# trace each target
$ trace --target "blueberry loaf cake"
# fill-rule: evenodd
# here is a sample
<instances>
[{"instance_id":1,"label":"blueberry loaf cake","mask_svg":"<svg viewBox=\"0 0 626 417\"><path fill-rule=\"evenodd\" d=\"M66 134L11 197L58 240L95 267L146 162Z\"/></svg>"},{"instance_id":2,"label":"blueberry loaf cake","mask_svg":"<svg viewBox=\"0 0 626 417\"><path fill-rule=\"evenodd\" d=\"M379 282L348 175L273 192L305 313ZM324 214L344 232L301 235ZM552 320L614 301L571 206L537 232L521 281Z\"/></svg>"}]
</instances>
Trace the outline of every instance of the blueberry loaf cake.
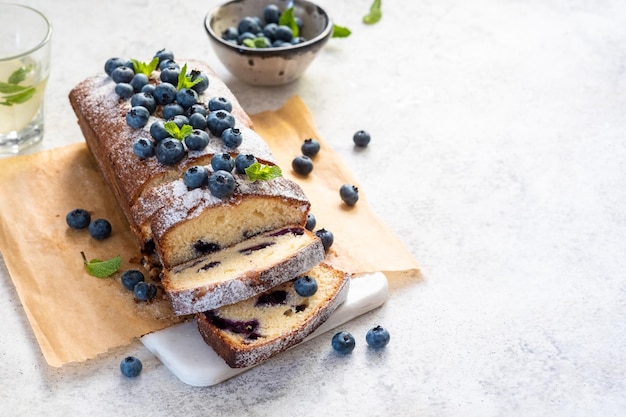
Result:
<instances>
[{"instance_id":1,"label":"blueberry loaf cake","mask_svg":"<svg viewBox=\"0 0 626 417\"><path fill-rule=\"evenodd\" d=\"M79 84L70 92L69 97L87 144L145 253L157 252L157 259L168 267L202 254L202 250L213 251L241 241L249 236L289 224L305 224L310 204L298 185L284 178L264 180L246 178L245 169L253 163L265 168L275 166L275 160L264 140L252 128L252 122L233 94L207 65L196 60L175 61L172 52L161 50L149 64L112 58L105 65L106 74L90 77ZM181 189L171 182L179 182L189 168L212 165L213 158L225 156L232 159L229 173L239 173L232 195L209 198L199 204L197 192L181 193ZM197 236L204 232L208 223L217 235L208 240ZM225 210L232 211L229 222L221 222ZM245 157L240 168L237 157ZM154 242L155 234L157 239L163 237L164 242ZM228 230L222 236L216 229ZM243 218L249 218L248 222L239 222ZM197 244L201 240L207 244Z\"/></svg>"},{"instance_id":2,"label":"blueberry loaf cake","mask_svg":"<svg viewBox=\"0 0 626 417\"><path fill-rule=\"evenodd\" d=\"M346 298L350 281L347 274L331 267L325 263L321 263L303 275L238 303L202 312L196 315L199 330L205 342L233 368L248 367L259 363L301 342L325 321ZM304 294L297 288L299 277L316 282L317 289L312 295Z\"/></svg>"},{"instance_id":3,"label":"blueberry loaf cake","mask_svg":"<svg viewBox=\"0 0 626 417\"><path fill-rule=\"evenodd\" d=\"M325 253L321 241L315 234L300 226L296 225L257 235L233 246L209 254L169 269L164 269L162 283L176 315L189 314L217 308L228 304L232 304L274 287L312 268L324 260Z\"/></svg>"}]
</instances>

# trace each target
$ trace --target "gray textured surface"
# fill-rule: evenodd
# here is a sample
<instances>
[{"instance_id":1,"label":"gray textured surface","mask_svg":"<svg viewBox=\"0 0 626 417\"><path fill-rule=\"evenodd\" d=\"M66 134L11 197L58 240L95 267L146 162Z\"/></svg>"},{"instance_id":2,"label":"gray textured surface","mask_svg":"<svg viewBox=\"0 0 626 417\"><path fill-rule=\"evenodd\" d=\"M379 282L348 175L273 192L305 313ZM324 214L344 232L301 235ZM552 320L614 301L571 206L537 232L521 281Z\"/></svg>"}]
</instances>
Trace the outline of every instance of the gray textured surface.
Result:
<instances>
[{"instance_id":1,"label":"gray textured surface","mask_svg":"<svg viewBox=\"0 0 626 417\"><path fill-rule=\"evenodd\" d=\"M346 325L360 343L350 357L335 357L323 336L218 386L200 389L183 385L138 342L85 363L52 368L44 362L5 267L0 262L0 399L0 415L147 415L310 416L314 415L525 416L620 416L626 411L626 282L624 278L626 233L625 107L626 3L621 1L511 0L383 2L383 20L374 27L359 22L371 2L322 0L337 22L354 30L350 39L334 39L300 82L281 88L251 88L231 78L216 60L201 26L205 10L214 2L154 0L92 2L28 0L48 14L54 24L53 71L47 94L47 131L44 148L83 140L67 100L68 90L85 77L100 70L108 56L146 57L165 46L180 56L203 58L217 69L250 113L280 107L290 95L299 94L311 109L320 132L357 176L371 205L407 245L422 267L423 280L394 288L386 305ZM380 323L389 329L393 340L384 352L372 353L364 347L366 329ZM139 379L129 380L119 375L119 361L130 353L142 358L145 367ZM354 152L350 137L357 129L368 129L374 138L366 152Z\"/></svg>"}]
</instances>

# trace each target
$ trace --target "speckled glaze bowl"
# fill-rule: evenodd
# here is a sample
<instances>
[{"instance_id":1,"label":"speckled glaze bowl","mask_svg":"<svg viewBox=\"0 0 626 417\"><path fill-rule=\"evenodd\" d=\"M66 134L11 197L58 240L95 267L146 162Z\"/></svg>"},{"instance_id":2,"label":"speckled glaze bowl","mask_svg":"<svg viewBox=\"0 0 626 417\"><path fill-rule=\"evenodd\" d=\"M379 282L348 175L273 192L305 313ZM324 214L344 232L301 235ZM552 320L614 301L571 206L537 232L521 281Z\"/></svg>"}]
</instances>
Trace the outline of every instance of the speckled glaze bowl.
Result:
<instances>
[{"instance_id":1,"label":"speckled glaze bowl","mask_svg":"<svg viewBox=\"0 0 626 417\"><path fill-rule=\"evenodd\" d=\"M207 14L205 20L205 27L214 50L219 59L230 72L241 80L253 85L272 86L287 84L299 78L322 49L332 35L333 24L330 17L324 9L314 3L304 0L293 0L294 15L303 21L301 36L308 40L297 45L273 48L251 48L223 40L221 35L227 28L232 26L237 27L239 21L246 16L258 16L262 18L265 6L269 4L276 4L282 11L288 8L289 0L233 0L218 6Z\"/></svg>"}]
</instances>

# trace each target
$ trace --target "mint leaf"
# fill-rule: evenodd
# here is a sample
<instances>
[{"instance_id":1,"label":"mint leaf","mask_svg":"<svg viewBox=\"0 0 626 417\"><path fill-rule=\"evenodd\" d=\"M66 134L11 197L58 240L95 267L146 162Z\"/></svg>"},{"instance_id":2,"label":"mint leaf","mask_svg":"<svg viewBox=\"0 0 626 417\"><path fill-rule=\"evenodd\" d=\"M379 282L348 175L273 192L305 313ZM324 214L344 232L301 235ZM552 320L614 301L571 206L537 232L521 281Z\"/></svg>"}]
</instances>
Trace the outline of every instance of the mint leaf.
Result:
<instances>
[{"instance_id":1,"label":"mint leaf","mask_svg":"<svg viewBox=\"0 0 626 417\"><path fill-rule=\"evenodd\" d=\"M154 57L149 63L145 63L131 58L131 62L135 73L141 73L149 77L153 71L157 68L159 61L159 57Z\"/></svg>"},{"instance_id":2,"label":"mint leaf","mask_svg":"<svg viewBox=\"0 0 626 417\"><path fill-rule=\"evenodd\" d=\"M17 93L9 95L4 97L6 101L0 101L0 105L4 105L9 106L16 104L21 104L27 101L32 98L36 91L35 87L22 87L21 91Z\"/></svg>"},{"instance_id":3,"label":"mint leaf","mask_svg":"<svg viewBox=\"0 0 626 417\"><path fill-rule=\"evenodd\" d=\"M5 94L4 101L0 101L0 105L9 106L16 104L20 104L25 102L32 98L36 91L35 87L31 86L23 86L17 85L26 79L28 73L32 71L32 66L26 66L18 69L11 74L6 82L0 82L0 94Z\"/></svg>"},{"instance_id":4,"label":"mint leaf","mask_svg":"<svg viewBox=\"0 0 626 417\"><path fill-rule=\"evenodd\" d=\"M333 31L331 37L334 38L344 38L350 36L351 32L347 27L337 26L339 25L334 24L333 27Z\"/></svg>"},{"instance_id":5,"label":"mint leaf","mask_svg":"<svg viewBox=\"0 0 626 417\"><path fill-rule=\"evenodd\" d=\"M202 81L201 77L197 77L196 80L192 79L192 75L187 75L187 64L185 63L181 69L179 74L177 86L177 90L185 88L190 88Z\"/></svg>"},{"instance_id":6,"label":"mint leaf","mask_svg":"<svg viewBox=\"0 0 626 417\"><path fill-rule=\"evenodd\" d=\"M121 257L119 255L113 258L106 260L93 259L88 261L83 251L81 254L85 268L88 274L98 278L105 278L110 276L116 272L120 268L122 261Z\"/></svg>"},{"instance_id":7,"label":"mint leaf","mask_svg":"<svg viewBox=\"0 0 626 417\"><path fill-rule=\"evenodd\" d=\"M281 13L279 20L279 25L282 25L290 27L293 33L294 38L299 36L299 29L295 17L294 11L294 7L292 6Z\"/></svg>"},{"instance_id":8,"label":"mint leaf","mask_svg":"<svg viewBox=\"0 0 626 417\"><path fill-rule=\"evenodd\" d=\"M26 79L27 74L32 71L32 66L28 66L26 67L22 67L15 71L9 76L8 83L11 84L18 84Z\"/></svg>"},{"instance_id":9,"label":"mint leaf","mask_svg":"<svg viewBox=\"0 0 626 417\"><path fill-rule=\"evenodd\" d=\"M261 37L256 37L258 38L250 39L244 39L243 42L244 45L251 48L266 48L270 46L267 42L265 38Z\"/></svg>"},{"instance_id":10,"label":"mint leaf","mask_svg":"<svg viewBox=\"0 0 626 417\"><path fill-rule=\"evenodd\" d=\"M166 121L164 125L165 130L169 133L171 137L182 141L193 132L193 128L191 125L185 124L180 128L172 121Z\"/></svg>"},{"instance_id":11,"label":"mint leaf","mask_svg":"<svg viewBox=\"0 0 626 417\"><path fill-rule=\"evenodd\" d=\"M282 171L279 166L273 165L271 166L258 163L260 162L255 162L245 169L245 173L250 181L263 180L270 180L282 176Z\"/></svg>"},{"instance_id":12,"label":"mint leaf","mask_svg":"<svg viewBox=\"0 0 626 417\"><path fill-rule=\"evenodd\" d=\"M370 12L362 18L365 24L374 24L378 22L382 17L382 13L381 8L382 4L382 0L374 0L370 8Z\"/></svg>"}]
</instances>

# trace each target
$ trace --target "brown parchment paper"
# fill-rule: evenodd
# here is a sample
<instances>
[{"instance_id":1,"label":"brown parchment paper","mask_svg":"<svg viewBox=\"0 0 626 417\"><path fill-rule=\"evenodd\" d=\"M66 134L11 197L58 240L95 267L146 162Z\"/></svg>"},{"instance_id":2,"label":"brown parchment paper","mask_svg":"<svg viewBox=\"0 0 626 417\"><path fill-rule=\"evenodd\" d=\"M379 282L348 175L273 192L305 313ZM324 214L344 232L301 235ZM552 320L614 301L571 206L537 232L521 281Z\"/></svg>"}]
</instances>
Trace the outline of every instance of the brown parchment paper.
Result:
<instances>
[{"instance_id":1,"label":"brown parchment paper","mask_svg":"<svg viewBox=\"0 0 626 417\"><path fill-rule=\"evenodd\" d=\"M89 359L112 348L128 344L132 339L164 328L185 319L173 315L166 299L161 291L154 303L136 303L131 292L121 287L120 276L125 269L141 269L136 241L84 143L79 143L35 154L0 160L0 249L26 314L46 361L53 366ZM269 143L285 174L300 183L310 200L319 226L332 231L336 239L328 258L330 262L351 273L380 271L391 274L419 271L417 263L398 239L369 207L363 194L356 206L349 208L342 204L338 196L339 185L347 182L357 184L356 180L317 133L309 110L299 97L292 97L280 110L252 115L256 129ZM106 218L112 223L113 234L105 241L97 241L90 237L87 230L75 231L66 226L65 217L66 213L79 206L91 212L92 218ZM308 178L301 178L291 171L291 159L299 153L302 140L312 136L321 142L322 149L314 161L315 169ZM85 273L81 251L89 259L107 259L121 254L123 261L120 271L110 278L98 279ZM371 242L377 242L375 251L371 250Z\"/></svg>"}]
</instances>

